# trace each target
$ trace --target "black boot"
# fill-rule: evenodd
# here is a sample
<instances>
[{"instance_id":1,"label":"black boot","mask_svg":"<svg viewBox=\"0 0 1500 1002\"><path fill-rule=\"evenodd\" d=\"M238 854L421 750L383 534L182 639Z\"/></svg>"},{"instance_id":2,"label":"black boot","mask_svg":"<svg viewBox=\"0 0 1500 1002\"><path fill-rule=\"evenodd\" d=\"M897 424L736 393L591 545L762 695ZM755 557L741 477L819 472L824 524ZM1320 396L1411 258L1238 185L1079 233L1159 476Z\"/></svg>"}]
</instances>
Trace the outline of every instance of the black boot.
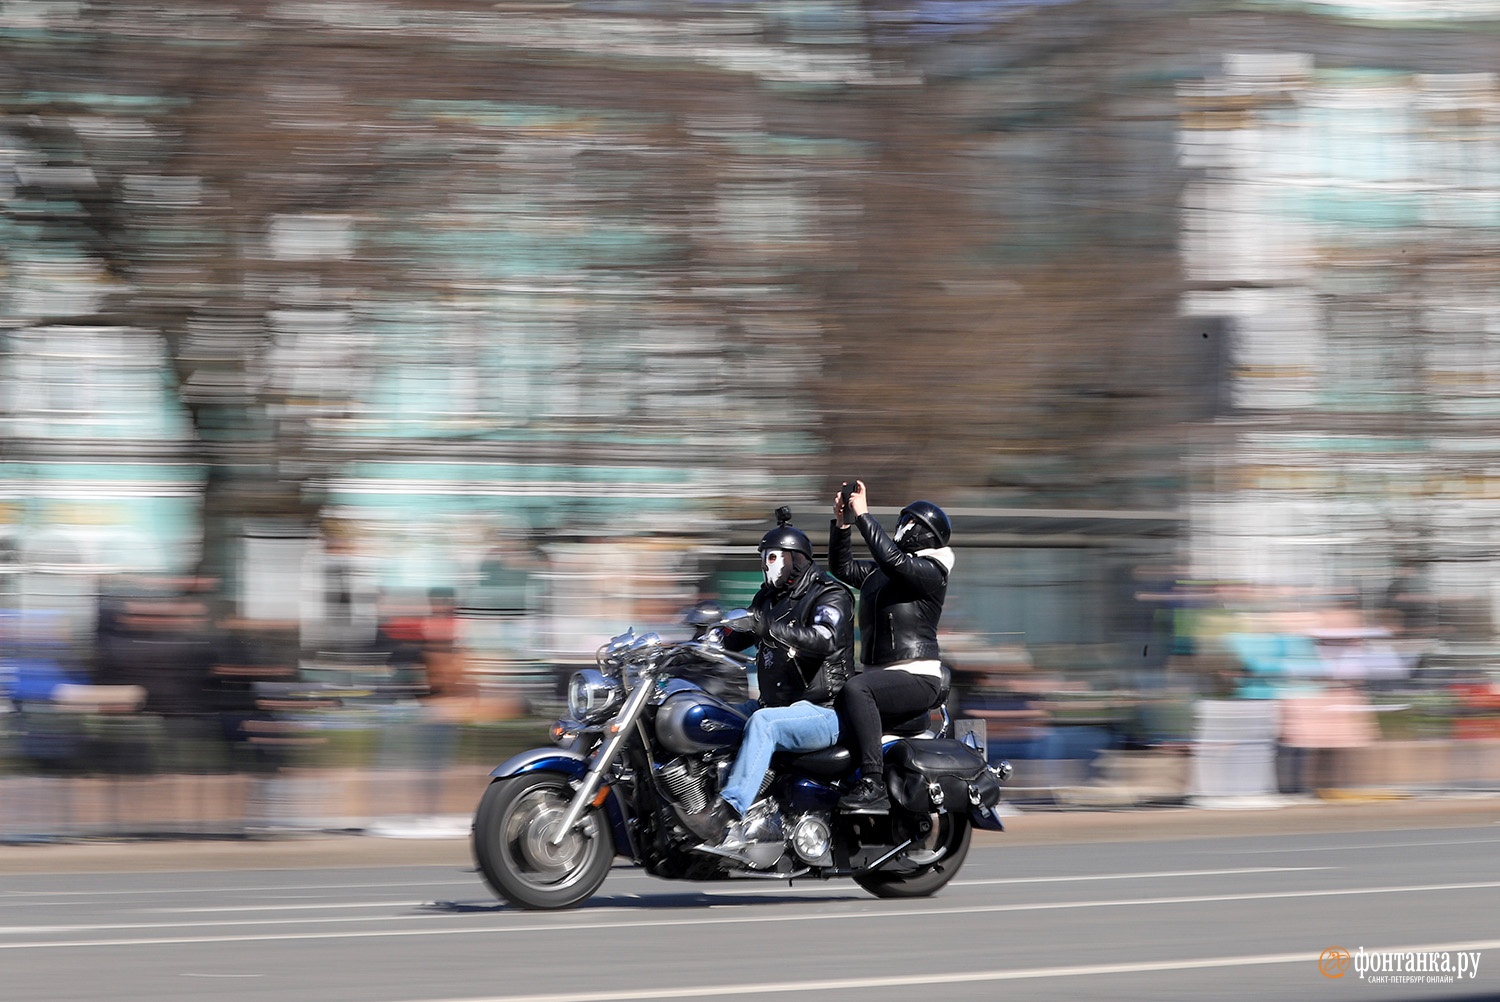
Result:
<instances>
[{"instance_id":1,"label":"black boot","mask_svg":"<svg viewBox=\"0 0 1500 1002\"><path fill-rule=\"evenodd\" d=\"M888 813L891 805L885 789L883 776L868 776L860 779L853 788L839 800L838 805L841 812L849 814L881 814Z\"/></svg>"},{"instance_id":2,"label":"black boot","mask_svg":"<svg viewBox=\"0 0 1500 1002\"><path fill-rule=\"evenodd\" d=\"M716 841L722 837L730 822L738 819L737 814L727 802L716 796L714 802L702 811L690 814L678 811L685 828L699 839Z\"/></svg>"},{"instance_id":3,"label":"black boot","mask_svg":"<svg viewBox=\"0 0 1500 1002\"><path fill-rule=\"evenodd\" d=\"M784 838L778 802L771 798L763 798L750 806L741 817L731 811L728 815L730 819L720 833L706 838L704 844L698 848L740 851L755 842L781 842Z\"/></svg>"}]
</instances>

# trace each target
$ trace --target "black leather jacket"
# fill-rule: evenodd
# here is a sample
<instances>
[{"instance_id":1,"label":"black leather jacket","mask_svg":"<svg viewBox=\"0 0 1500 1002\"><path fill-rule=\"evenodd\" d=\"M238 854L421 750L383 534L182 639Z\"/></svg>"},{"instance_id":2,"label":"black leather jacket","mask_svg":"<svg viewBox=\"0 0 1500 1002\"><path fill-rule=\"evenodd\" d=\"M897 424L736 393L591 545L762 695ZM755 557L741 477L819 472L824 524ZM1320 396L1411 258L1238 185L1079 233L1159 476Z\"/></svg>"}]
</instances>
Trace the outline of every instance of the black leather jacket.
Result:
<instances>
[{"instance_id":1,"label":"black leather jacket","mask_svg":"<svg viewBox=\"0 0 1500 1002\"><path fill-rule=\"evenodd\" d=\"M953 558L951 549L927 550L915 555L903 551L868 512L855 520L874 559L868 560L853 559L850 528L840 529L836 520L831 520L829 551L830 571L840 580L860 589L861 662L870 666L884 666L898 661L940 659L937 633Z\"/></svg>"},{"instance_id":2,"label":"black leather jacket","mask_svg":"<svg viewBox=\"0 0 1500 1002\"><path fill-rule=\"evenodd\" d=\"M853 658L854 609L852 596L847 589L810 564L789 587L780 590L764 584L751 602L750 611L756 615L756 634L730 634L724 643L742 648L758 642L757 667L761 706L786 706L803 699L828 707L854 671Z\"/></svg>"}]
</instances>

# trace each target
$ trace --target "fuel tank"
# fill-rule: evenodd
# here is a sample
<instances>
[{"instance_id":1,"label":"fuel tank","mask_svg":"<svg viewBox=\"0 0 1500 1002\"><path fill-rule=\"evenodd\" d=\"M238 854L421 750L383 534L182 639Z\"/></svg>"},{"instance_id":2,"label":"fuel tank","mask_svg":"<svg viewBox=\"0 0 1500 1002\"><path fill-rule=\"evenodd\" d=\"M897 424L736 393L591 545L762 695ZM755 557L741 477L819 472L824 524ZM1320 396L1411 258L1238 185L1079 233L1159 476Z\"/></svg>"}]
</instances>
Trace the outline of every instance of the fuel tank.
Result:
<instances>
[{"instance_id":1,"label":"fuel tank","mask_svg":"<svg viewBox=\"0 0 1500 1002\"><path fill-rule=\"evenodd\" d=\"M733 706L697 687L684 687L668 695L656 712L656 736L661 745L678 754L692 754L737 747L741 740L748 717Z\"/></svg>"}]
</instances>

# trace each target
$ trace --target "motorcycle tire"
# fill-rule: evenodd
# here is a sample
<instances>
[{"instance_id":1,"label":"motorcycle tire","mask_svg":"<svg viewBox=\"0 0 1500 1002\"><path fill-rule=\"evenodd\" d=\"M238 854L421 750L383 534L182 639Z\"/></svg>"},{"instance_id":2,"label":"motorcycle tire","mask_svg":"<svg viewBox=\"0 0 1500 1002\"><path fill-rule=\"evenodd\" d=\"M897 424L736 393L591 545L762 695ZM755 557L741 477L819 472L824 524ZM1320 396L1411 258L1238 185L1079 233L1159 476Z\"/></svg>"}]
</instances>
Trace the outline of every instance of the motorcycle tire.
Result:
<instances>
[{"instance_id":1,"label":"motorcycle tire","mask_svg":"<svg viewBox=\"0 0 1500 1002\"><path fill-rule=\"evenodd\" d=\"M586 812L578 827L557 847L549 841L564 817L574 792L567 776L558 773L537 772L493 782L483 793L471 832L473 853L486 883L499 897L520 908L535 910L563 909L577 905L594 894L608 875L615 853L612 835L599 808Z\"/></svg>"},{"instance_id":2,"label":"motorcycle tire","mask_svg":"<svg viewBox=\"0 0 1500 1002\"><path fill-rule=\"evenodd\" d=\"M879 898L912 898L927 897L936 893L956 875L966 858L972 840L972 829L968 817L948 813L936 817L935 838L928 843L932 849L943 849L942 857L914 872L901 873L878 870L853 875L854 881L866 891Z\"/></svg>"}]
</instances>

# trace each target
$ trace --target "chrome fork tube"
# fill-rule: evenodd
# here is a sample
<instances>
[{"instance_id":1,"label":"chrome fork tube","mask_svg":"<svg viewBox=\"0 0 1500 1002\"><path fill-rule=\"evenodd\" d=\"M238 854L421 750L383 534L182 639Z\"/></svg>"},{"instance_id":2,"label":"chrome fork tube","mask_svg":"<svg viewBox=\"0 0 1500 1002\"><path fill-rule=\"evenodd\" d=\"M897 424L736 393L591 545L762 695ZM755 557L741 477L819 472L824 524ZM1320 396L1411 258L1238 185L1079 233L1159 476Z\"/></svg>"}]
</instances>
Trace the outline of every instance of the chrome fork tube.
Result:
<instances>
[{"instance_id":1,"label":"chrome fork tube","mask_svg":"<svg viewBox=\"0 0 1500 1002\"><path fill-rule=\"evenodd\" d=\"M602 748L593 760L579 788L574 795L563 820L549 840L553 846L560 845L579 823L599 789L605 771L611 766L640 716L655 686L654 676L644 673L636 687L630 694L619 714L608 726L610 734Z\"/></svg>"}]
</instances>

